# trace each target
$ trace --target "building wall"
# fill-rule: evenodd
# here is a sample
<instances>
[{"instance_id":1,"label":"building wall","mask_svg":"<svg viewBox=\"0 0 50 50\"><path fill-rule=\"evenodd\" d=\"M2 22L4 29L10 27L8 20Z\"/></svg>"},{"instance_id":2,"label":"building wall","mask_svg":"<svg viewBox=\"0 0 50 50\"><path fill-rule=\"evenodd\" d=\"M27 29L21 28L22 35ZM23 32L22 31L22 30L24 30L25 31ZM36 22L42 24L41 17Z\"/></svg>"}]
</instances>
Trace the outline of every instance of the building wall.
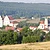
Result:
<instances>
[{"instance_id":1,"label":"building wall","mask_svg":"<svg viewBox=\"0 0 50 50\"><path fill-rule=\"evenodd\" d=\"M46 28L48 28L48 20L49 19L45 18L45 23L44 21L45 27Z\"/></svg>"},{"instance_id":2,"label":"building wall","mask_svg":"<svg viewBox=\"0 0 50 50\"><path fill-rule=\"evenodd\" d=\"M8 17L9 16L5 16L4 20L4 24L5 26L10 25L10 21Z\"/></svg>"},{"instance_id":3,"label":"building wall","mask_svg":"<svg viewBox=\"0 0 50 50\"><path fill-rule=\"evenodd\" d=\"M16 26L19 24L17 23L12 25L16 28Z\"/></svg>"},{"instance_id":4,"label":"building wall","mask_svg":"<svg viewBox=\"0 0 50 50\"><path fill-rule=\"evenodd\" d=\"M3 22L1 16L0 17L0 27L4 26L3 25Z\"/></svg>"},{"instance_id":5,"label":"building wall","mask_svg":"<svg viewBox=\"0 0 50 50\"><path fill-rule=\"evenodd\" d=\"M38 27L38 29L44 29L44 24L40 24Z\"/></svg>"}]
</instances>

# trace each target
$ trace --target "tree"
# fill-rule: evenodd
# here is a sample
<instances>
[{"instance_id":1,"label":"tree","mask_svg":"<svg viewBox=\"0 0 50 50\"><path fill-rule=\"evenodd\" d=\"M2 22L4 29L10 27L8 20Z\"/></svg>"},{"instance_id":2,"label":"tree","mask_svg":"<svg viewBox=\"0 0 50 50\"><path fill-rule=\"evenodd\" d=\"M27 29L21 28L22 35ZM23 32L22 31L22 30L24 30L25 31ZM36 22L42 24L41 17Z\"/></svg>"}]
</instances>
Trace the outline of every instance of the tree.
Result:
<instances>
[{"instance_id":1,"label":"tree","mask_svg":"<svg viewBox=\"0 0 50 50\"><path fill-rule=\"evenodd\" d=\"M8 44L13 44L14 43L13 34L14 32L12 30L8 30L10 31L7 31L6 42Z\"/></svg>"},{"instance_id":2,"label":"tree","mask_svg":"<svg viewBox=\"0 0 50 50\"><path fill-rule=\"evenodd\" d=\"M21 33L19 33L17 37L17 43L20 44L22 43L22 38L23 38Z\"/></svg>"},{"instance_id":3,"label":"tree","mask_svg":"<svg viewBox=\"0 0 50 50\"><path fill-rule=\"evenodd\" d=\"M15 31L13 36L14 40L15 45L17 43L17 39L18 33L16 32Z\"/></svg>"},{"instance_id":4,"label":"tree","mask_svg":"<svg viewBox=\"0 0 50 50\"><path fill-rule=\"evenodd\" d=\"M21 32L22 35L26 36L30 34L31 34L32 30L29 29L29 27L24 27Z\"/></svg>"},{"instance_id":5,"label":"tree","mask_svg":"<svg viewBox=\"0 0 50 50\"><path fill-rule=\"evenodd\" d=\"M48 32L45 37L46 42L47 41L50 41L50 32Z\"/></svg>"},{"instance_id":6,"label":"tree","mask_svg":"<svg viewBox=\"0 0 50 50\"><path fill-rule=\"evenodd\" d=\"M23 43L31 43L40 41L40 37L38 36L32 36L28 35L27 37L23 36L22 44Z\"/></svg>"},{"instance_id":7,"label":"tree","mask_svg":"<svg viewBox=\"0 0 50 50\"><path fill-rule=\"evenodd\" d=\"M21 28L26 26L27 25L26 21L21 21L18 25L18 27L22 27Z\"/></svg>"}]
</instances>

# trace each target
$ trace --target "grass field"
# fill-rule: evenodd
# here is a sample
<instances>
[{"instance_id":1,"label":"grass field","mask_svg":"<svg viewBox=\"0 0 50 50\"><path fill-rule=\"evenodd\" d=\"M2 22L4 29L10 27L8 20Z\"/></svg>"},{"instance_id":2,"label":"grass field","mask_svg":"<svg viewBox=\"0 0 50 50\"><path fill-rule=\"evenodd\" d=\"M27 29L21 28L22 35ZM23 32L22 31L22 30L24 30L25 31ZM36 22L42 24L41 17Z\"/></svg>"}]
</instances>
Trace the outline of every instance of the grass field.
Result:
<instances>
[{"instance_id":1,"label":"grass field","mask_svg":"<svg viewBox=\"0 0 50 50\"><path fill-rule=\"evenodd\" d=\"M21 44L10 45L6 45L0 46L0 50L50 50L50 41L48 42L43 42L33 43Z\"/></svg>"}]
</instances>

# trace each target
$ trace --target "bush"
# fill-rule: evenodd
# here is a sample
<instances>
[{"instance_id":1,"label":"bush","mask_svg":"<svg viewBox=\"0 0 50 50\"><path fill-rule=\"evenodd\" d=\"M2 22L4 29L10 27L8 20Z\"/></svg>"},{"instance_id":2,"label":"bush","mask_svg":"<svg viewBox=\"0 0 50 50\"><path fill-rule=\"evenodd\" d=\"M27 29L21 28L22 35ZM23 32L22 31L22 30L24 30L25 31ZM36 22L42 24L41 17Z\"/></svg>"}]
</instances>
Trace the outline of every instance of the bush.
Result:
<instances>
[{"instance_id":1,"label":"bush","mask_svg":"<svg viewBox=\"0 0 50 50\"><path fill-rule=\"evenodd\" d=\"M17 43L17 32L14 32L11 30L7 31L0 31L0 45L7 44L12 44Z\"/></svg>"},{"instance_id":2,"label":"bush","mask_svg":"<svg viewBox=\"0 0 50 50\"><path fill-rule=\"evenodd\" d=\"M17 42L17 36L18 36L17 32L14 32L13 36L14 40L14 44L18 43Z\"/></svg>"},{"instance_id":3,"label":"bush","mask_svg":"<svg viewBox=\"0 0 50 50\"><path fill-rule=\"evenodd\" d=\"M40 38L39 36L30 36L28 35L27 37L23 36L22 44L23 43L30 43L37 42L41 39Z\"/></svg>"}]
</instances>

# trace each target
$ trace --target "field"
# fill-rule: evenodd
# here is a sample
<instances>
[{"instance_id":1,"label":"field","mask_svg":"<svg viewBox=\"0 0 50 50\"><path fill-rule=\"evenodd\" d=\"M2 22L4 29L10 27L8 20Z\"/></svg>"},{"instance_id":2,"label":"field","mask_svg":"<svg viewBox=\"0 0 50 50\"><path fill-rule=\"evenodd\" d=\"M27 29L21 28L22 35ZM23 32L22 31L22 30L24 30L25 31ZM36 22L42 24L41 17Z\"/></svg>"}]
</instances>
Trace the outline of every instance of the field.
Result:
<instances>
[{"instance_id":1,"label":"field","mask_svg":"<svg viewBox=\"0 0 50 50\"><path fill-rule=\"evenodd\" d=\"M33 43L21 44L9 45L4 45L0 46L0 50L50 50L50 41L48 42L43 42Z\"/></svg>"}]
</instances>

